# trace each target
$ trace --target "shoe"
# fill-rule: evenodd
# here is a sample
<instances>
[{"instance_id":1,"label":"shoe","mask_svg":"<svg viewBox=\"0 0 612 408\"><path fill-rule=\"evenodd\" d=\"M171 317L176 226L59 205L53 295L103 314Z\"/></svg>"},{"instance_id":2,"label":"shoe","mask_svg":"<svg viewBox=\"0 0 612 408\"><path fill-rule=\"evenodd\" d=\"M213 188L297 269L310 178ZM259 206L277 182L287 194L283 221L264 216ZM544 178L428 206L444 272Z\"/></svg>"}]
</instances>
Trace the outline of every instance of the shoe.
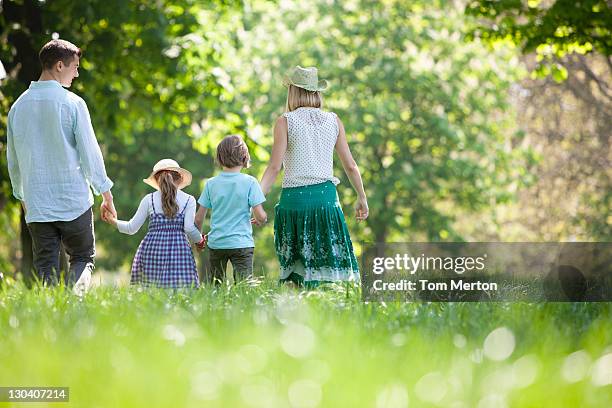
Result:
<instances>
[{"instance_id":1,"label":"shoe","mask_svg":"<svg viewBox=\"0 0 612 408\"><path fill-rule=\"evenodd\" d=\"M78 296L82 296L87 293L90 287L91 281L91 268L86 267L83 271L80 277L73 287L73 293Z\"/></svg>"}]
</instances>

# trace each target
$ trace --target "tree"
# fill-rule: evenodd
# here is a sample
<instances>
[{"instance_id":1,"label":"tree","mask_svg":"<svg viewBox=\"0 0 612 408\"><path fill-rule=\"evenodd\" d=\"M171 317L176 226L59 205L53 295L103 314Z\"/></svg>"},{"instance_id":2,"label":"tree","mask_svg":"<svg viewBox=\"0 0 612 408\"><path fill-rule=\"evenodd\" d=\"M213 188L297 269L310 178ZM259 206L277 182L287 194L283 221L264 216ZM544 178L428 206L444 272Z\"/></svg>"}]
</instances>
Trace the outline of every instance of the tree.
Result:
<instances>
[{"instance_id":1,"label":"tree","mask_svg":"<svg viewBox=\"0 0 612 408\"><path fill-rule=\"evenodd\" d=\"M608 87L604 78L610 78L610 71L603 57L594 53L587 56L579 55L566 56L561 62L568 72L568 78L559 84L550 77L523 80L515 96L515 103L519 111L518 124L525 132L525 141L529 143L541 158L531 170L538 178L534 185L519 192L519 200L510 212L515 217L505 217L506 227L523 231L516 238L552 241L610 241L612 237L612 221L607 215L611 205L612 177L610 162L611 134L609 124L612 119L612 104L605 91Z\"/></svg>"},{"instance_id":2,"label":"tree","mask_svg":"<svg viewBox=\"0 0 612 408\"><path fill-rule=\"evenodd\" d=\"M499 1L470 1L466 7L466 13L481 18L481 24L471 31L471 37L483 39L492 44L508 41L521 47L525 64L532 70L532 77L517 84L515 103L520 113L518 125L526 132L525 140L537 151L542 160L530 170L539 177L534 187L521 191L515 221L507 222L522 225L520 236L543 240L594 240L609 241L612 236L612 223L605 214L609 213L612 186L609 161L611 136L609 124L612 119L612 86L610 82L612 67L612 13L609 3L603 0L569 1L537 1L503 0Z\"/></svg>"},{"instance_id":3,"label":"tree","mask_svg":"<svg viewBox=\"0 0 612 408\"><path fill-rule=\"evenodd\" d=\"M116 0L77 2L65 0L47 2L24 0L3 3L0 18L0 55L9 77L3 85L1 103L3 125L0 130L0 160L2 171L0 183L0 203L13 212L17 205L11 197L5 160L6 116L11 103L40 73L37 55L39 48L54 35L69 40L83 49L80 77L71 89L86 100L90 109L95 130L106 160L109 176L117 183L113 189L117 206L123 216L128 216L148 189L139 181L150 172L153 164L161 158L171 156L188 166L204 168L197 175L210 175L210 158L192 147L193 123L197 123L211 111L215 110L224 98L231 97L230 93L211 72L223 57L223 48L218 46L215 35L208 36L201 26L209 27L214 23L230 29L233 10L239 10L239 3L222 0L204 3L193 0L152 2L141 0L128 2ZM133 254L138 239L118 239L116 232L106 224L96 223L98 247L103 266L116 267L126 262Z\"/></svg>"},{"instance_id":4,"label":"tree","mask_svg":"<svg viewBox=\"0 0 612 408\"><path fill-rule=\"evenodd\" d=\"M366 227L358 232L359 240L380 242L397 239L462 240L461 234L453 228L457 207L480 211L512 198L506 186L521 183L526 152L512 144L508 137L510 115L504 111L509 107L504 94L514 79L517 61L513 52L505 47L490 55L476 44L463 44L462 38L467 26L461 10L444 1L407 3L395 1L378 2L362 1L348 3L317 1L304 8L287 1L278 6L261 3L249 3L243 15L244 31L239 32L241 57L235 59L241 64L248 59L253 70L245 70L243 65L228 66L229 75L242 96L235 99L235 110L257 126L251 127L251 137L265 146L270 144L270 126L282 111L286 90L279 84L283 73L294 64L319 66L321 76L331 79L331 90L324 95L326 107L337 112L344 122L353 152L362 171L371 209L371 215ZM348 180L344 176L340 189L344 205L350 215L355 196L350 192Z\"/></svg>"},{"instance_id":5,"label":"tree","mask_svg":"<svg viewBox=\"0 0 612 408\"><path fill-rule=\"evenodd\" d=\"M478 0L467 2L465 13L481 18L482 23L472 30L471 36L493 42L509 40L519 45L525 54L536 52L538 56L538 61L543 63L537 65L535 72L541 75L552 74L557 82L567 78L567 70L561 65L557 63L557 59L572 53L584 54L595 51L609 57L612 53L612 11L608 2L604 0L584 0L580 1L568 0L545 1L541 0ZM612 68L612 63L608 57L608 63Z\"/></svg>"}]
</instances>

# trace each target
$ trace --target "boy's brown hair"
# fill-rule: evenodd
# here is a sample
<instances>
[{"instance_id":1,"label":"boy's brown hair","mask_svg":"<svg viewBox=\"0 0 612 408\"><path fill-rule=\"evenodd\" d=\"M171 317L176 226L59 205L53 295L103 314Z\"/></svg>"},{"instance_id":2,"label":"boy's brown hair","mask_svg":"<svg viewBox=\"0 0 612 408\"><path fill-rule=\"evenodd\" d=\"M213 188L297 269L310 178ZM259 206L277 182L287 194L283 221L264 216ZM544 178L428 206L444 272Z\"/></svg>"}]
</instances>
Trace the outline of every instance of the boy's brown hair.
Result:
<instances>
[{"instance_id":1,"label":"boy's brown hair","mask_svg":"<svg viewBox=\"0 0 612 408\"><path fill-rule=\"evenodd\" d=\"M44 70L52 69L57 62L60 61L67 65L76 57L81 57L81 50L73 44L67 41L59 39L54 39L45 44L39 52L39 59Z\"/></svg>"},{"instance_id":2,"label":"boy's brown hair","mask_svg":"<svg viewBox=\"0 0 612 408\"><path fill-rule=\"evenodd\" d=\"M223 167L230 168L240 166L247 168L250 166L250 157L247 145L239 135L231 135L224 138L217 147L217 154L216 159L219 165Z\"/></svg>"}]
</instances>

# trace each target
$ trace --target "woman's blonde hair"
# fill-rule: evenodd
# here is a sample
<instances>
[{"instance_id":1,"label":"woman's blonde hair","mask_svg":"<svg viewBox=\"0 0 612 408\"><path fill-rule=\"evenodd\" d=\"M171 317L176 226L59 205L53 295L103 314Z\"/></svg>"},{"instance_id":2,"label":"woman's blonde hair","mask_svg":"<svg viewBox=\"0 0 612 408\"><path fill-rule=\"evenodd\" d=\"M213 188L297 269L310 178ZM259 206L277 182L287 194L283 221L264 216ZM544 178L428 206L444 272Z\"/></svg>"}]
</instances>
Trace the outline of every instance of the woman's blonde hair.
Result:
<instances>
[{"instance_id":1,"label":"woman's blonde hair","mask_svg":"<svg viewBox=\"0 0 612 408\"><path fill-rule=\"evenodd\" d=\"M179 209L176 200L177 186L183 178L178 172L169 170L163 170L154 175L158 184L161 195L162 207L164 215L169 218L174 218L178 212Z\"/></svg>"},{"instance_id":2,"label":"woman's blonde hair","mask_svg":"<svg viewBox=\"0 0 612 408\"><path fill-rule=\"evenodd\" d=\"M289 112L301 107L308 107L321 108L323 102L321 93L318 91L310 91L290 84L288 88L286 107L286 111Z\"/></svg>"}]
</instances>

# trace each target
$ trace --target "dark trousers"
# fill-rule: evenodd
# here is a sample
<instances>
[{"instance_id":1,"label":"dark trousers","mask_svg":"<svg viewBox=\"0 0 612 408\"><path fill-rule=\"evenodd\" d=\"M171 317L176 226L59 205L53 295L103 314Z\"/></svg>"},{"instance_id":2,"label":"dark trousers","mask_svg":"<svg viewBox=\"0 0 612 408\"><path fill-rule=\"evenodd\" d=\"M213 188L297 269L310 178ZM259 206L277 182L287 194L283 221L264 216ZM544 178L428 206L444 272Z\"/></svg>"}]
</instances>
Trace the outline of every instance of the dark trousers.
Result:
<instances>
[{"instance_id":1,"label":"dark trousers","mask_svg":"<svg viewBox=\"0 0 612 408\"><path fill-rule=\"evenodd\" d=\"M228 261L232 263L234 282L237 282L253 275L253 260L254 248L250 248L228 249L215 249L209 248L210 272L207 277L208 282L220 283L224 281Z\"/></svg>"},{"instance_id":2,"label":"dark trousers","mask_svg":"<svg viewBox=\"0 0 612 408\"><path fill-rule=\"evenodd\" d=\"M40 279L44 285L54 285L58 283L60 276L60 244L62 244L69 258L69 269L68 276L64 277L67 284L72 285L79 279L85 268L94 269L95 245L92 208L91 208L73 221L37 222L33 222L28 224L33 243L33 250L34 266Z\"/></svg>"}]
</instances>

